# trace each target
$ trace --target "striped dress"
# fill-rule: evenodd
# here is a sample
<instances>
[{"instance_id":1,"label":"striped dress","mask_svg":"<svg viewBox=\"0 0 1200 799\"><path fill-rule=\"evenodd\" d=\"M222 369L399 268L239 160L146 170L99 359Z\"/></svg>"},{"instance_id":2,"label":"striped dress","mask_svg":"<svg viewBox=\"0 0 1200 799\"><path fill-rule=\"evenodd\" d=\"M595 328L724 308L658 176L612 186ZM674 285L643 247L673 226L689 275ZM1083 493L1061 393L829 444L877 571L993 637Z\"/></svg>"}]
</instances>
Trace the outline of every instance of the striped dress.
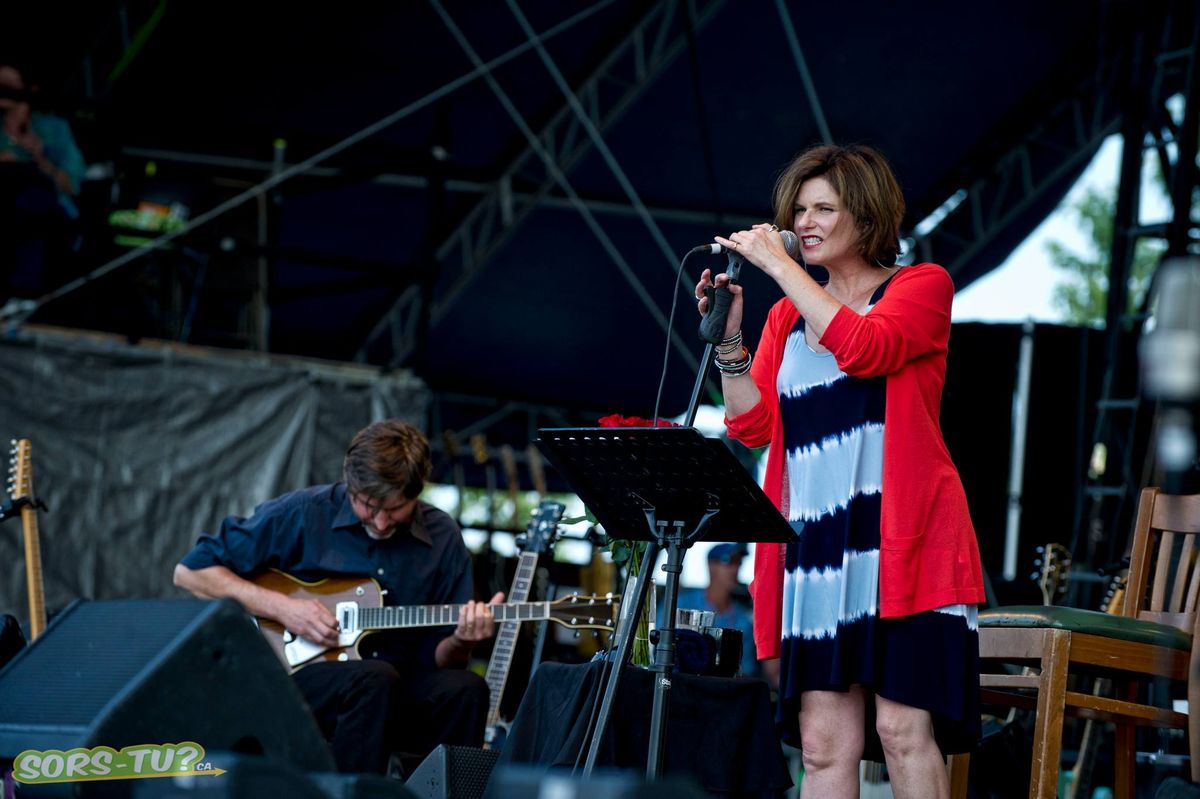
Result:
<instances>
[{"instance_id":1,"label":"striped dress","mask_svg":"<svg viewBox=\"0 0 1200 799\"><path fill-rule=\"evenodd\" d=\"M786 453L781 509L797 532L797 539L787 547L783 588L783 629L779 719L784 740L798 744L798 715L801 692L815 690L845 691L859 683L867 692L931 711L939 745L945 754L970 750L979 734L978 698L973 676L979 672L975 605L952 605L898 619L881 620L878 613L880 524L883 463L886 376L860 379L841 372L832 353L813 351L806 342L802 317L788 336L777 382ZM874 701L867 700L867 755L874 760L881 754L873 722ZM870 300L873 305L887 288L885 282Z\"/></svg>"}]
</instances>

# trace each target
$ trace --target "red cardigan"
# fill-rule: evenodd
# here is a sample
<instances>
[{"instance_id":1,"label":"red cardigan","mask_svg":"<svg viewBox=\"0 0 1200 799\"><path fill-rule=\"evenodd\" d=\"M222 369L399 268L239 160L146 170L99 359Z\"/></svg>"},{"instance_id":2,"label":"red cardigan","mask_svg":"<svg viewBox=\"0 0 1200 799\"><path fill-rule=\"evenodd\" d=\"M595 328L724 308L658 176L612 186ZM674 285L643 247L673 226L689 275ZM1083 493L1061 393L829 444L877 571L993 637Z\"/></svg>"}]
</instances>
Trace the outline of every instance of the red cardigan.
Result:
<instances>
[{"instance_id":1,"label":"red cardigan","mask_svg":"<svg viewBox=\"0 0 1200 799\"><path fill-rule=\"evenodd\" d=\"M887 376L881 504L880 615L884 618L906 616L946 605L984 602L982 568L964 491L943 439L939 420L954 288L947 271L934 264L921 264L899 269L881 299L863 316L843 305L827 328L820 342L833 353L841 370L854 377ZM730 436L754 448L783 439L776 382L786 340L800 315L795 305L785 296L769 312L751 371L762 398L755 407L725 422ZM760 659L779 657L785 545L759 543L756 548L753 594L755 640ZM786 458L780 446L770 447L763 490L780 507Z\"/></svg>"}]
</instances>

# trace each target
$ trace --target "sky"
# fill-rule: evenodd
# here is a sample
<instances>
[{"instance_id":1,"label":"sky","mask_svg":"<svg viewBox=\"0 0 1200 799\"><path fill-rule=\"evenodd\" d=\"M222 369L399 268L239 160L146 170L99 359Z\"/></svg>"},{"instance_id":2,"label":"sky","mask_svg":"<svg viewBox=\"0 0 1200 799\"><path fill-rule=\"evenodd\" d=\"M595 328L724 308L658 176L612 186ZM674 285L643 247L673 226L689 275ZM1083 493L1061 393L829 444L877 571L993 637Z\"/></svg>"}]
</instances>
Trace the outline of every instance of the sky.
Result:
<instances>
[{"instance_id":1,"label":"sky","mask_svg":"<svg viewBox=\"0 0 1200 799\"><path fill-rule=\"evenodd\" d=\"M1052 290L1063 274L1052 265L1047 249L1047 242L1058 241L1082 254L1090 252L1089 236L1080 228L1079 220L1070 209L1089 188L1116 191L1121 153L1121 137L1113 135L1104 142L1091 163L1060 204L997 269L960 290L955 297L952 313L952 322L1020 322L1030 318L1040 323L1064 323L1063 313L1052 304ZM1143 173L1142 222L1160 221L1166 217L1168 205L1151 174L1151 166L1148 159Z\"/></svg>"}]
</instances>

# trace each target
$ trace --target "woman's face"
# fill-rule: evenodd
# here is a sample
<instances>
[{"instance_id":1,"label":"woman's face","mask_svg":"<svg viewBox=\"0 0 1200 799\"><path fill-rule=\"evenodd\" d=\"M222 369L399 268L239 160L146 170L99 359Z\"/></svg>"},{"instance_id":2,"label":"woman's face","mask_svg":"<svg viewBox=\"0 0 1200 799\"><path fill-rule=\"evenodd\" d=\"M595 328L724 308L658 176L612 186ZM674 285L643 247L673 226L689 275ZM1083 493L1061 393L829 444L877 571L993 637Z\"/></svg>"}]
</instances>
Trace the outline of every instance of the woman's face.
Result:
<instances>
[{"instance_id":1,"label":"woman's face","mask_svg":"<svg viewBox=\"0 0 1200 799\"><path fill-rule=\"evenodd\" d=\"M800 241L805 261L828 268L848 259L860 257L856 242L857 225L853 215L842 207L841 200L829 182L824 177L814 177L802 183L794 205L794 230Z\"/></svg>"}]
</instances>

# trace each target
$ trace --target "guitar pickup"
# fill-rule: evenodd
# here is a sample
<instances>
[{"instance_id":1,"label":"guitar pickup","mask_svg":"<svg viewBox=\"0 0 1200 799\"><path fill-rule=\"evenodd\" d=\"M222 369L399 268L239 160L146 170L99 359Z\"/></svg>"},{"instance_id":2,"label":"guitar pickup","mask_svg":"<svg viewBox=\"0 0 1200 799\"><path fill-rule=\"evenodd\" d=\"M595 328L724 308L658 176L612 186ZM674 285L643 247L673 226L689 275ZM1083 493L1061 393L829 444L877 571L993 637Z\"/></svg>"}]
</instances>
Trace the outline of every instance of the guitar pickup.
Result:
<instances>
[{"instance_id":1,"label":"guitar pickup","mask_svg":"<svg viewBox=\"0 0 1200 799\"><path fill-rule=\"evenodd\" d=\"M339 645L343 647L353 645L359 636L358 604L354 602L338 602L335 608L335 617L339 624Z\"/></svg>"}]
</instances>

